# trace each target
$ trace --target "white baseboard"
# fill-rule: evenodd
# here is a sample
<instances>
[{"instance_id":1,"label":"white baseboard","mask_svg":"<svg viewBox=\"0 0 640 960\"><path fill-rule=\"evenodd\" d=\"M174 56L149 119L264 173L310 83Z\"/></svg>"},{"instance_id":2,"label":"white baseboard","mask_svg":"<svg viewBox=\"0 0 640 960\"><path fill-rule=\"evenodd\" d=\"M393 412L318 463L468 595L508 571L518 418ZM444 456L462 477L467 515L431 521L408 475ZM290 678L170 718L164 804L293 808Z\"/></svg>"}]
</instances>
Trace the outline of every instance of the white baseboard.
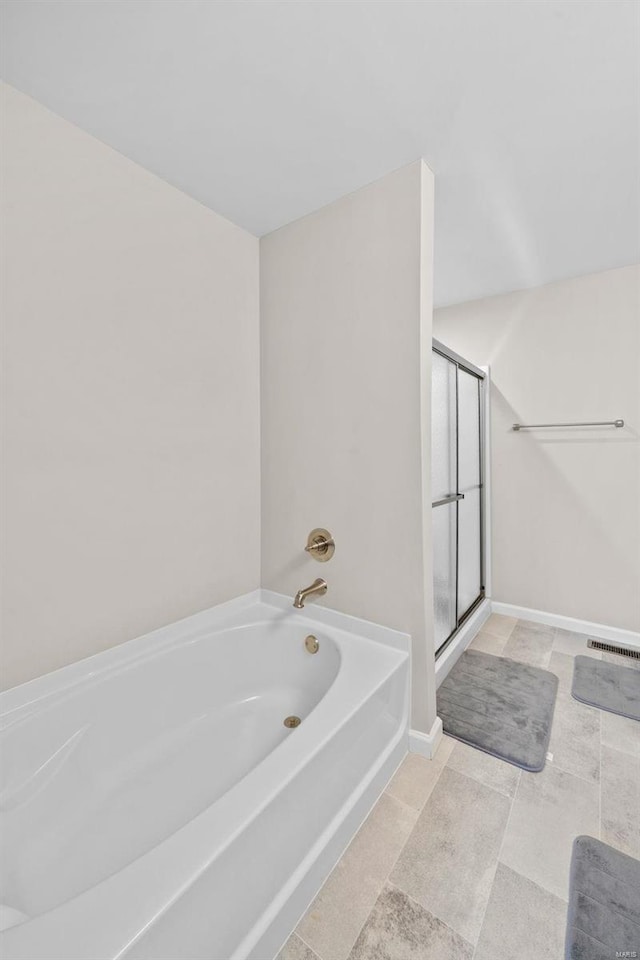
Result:
<instances>
[{"instance_id":1,"label":"white baseboard","mask_svg":"<svg viewBox=\"0 0 640 960\"><path fill-rule=\"evenodd\" d=\"M417 754L428 759L432 759L442 738L443 730L442 720L437 716L428 735L425 733L412 729L409 732L409 751Z\"/></svg>"},{"instance_id":2,"label":"white baseboard","mask_svg":"<svg viewBox=\"0 0 640 960\"><path fill-rule=\"evenodd\" d=\"M628 630L560 615L500 602L492 601L492 612L503 615L531 621L576 632L607 641L615 642L636 648L640 648L640 633Z\"/></svg>"}]
</instances>

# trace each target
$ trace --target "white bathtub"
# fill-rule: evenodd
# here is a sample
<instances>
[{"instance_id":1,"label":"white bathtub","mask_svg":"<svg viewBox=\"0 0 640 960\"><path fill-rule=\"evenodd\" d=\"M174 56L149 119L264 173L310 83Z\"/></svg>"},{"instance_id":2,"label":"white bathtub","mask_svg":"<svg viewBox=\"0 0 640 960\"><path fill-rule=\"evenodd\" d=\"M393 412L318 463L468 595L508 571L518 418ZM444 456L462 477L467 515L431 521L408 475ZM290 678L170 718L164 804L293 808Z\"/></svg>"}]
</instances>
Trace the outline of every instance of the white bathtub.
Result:
<instances>
[{"instance_id":1,"label":"white bathtub","mask_svg":"<svg viewBox=\"0 0 640 960\"><path fill-rule=\"evenodd\" d=\"M14 924L0 934L0 955L6 960L96 960L106 958L269 960L278 951L407 750L409 637L311 605L295 612L290 599L258 591L3 693L0 697L2 733L2 892L5 924ZM312 632L320 642L318 654L307 653L303 639ZM303 718L299 727L287 730L282 721L291 714Z\"/></svg>"}]
</instances>

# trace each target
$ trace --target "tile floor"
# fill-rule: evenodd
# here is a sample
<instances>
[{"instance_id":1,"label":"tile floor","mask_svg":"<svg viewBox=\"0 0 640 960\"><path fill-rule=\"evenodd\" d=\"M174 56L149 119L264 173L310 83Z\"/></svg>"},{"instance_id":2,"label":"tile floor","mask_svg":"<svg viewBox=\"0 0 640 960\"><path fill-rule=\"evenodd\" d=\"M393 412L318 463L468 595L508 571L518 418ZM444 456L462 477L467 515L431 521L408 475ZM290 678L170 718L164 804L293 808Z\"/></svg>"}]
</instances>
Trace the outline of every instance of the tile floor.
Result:
<instances>
[{"instance_id":1,"label":"tile floor","mask_svg":"<svg viewBox=\"0 0 640 960\"><path fill-rule=\"evenodd\" d=\"M640 723L583 705L571 697L572 659L578 653L602 657L586 647L586 638L580 634L493 614L470 646L475 649L512 658L553 671L560 679L549 750L552 756L541 773L530 774L445 736L433 761L409 754L280 954L278 960L516 960L559 960L563 955L571 848L575 835L588 833L640 859ZM605 658L638 670L640 663L605 654Z\"/></svg>"}]
</instances>

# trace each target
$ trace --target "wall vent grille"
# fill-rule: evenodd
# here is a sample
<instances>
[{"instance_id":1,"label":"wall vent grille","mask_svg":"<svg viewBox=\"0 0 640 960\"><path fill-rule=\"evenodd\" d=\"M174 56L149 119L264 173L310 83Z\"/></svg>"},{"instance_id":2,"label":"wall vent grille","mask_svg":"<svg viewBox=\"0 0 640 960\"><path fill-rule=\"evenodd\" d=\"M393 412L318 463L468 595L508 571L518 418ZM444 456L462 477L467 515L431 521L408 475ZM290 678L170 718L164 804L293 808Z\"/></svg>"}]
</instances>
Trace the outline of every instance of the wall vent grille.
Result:
<instances>
[{"instance_id":1,"label":"wall vent grille","mask_svg":"<svg viewBox=\"0 0 640 960\"><path fill-rule=\"evenodd\" d=\"M587 642L587 646L594 649L631 658L631 659L640 660L640 650L638 649L627 648L616 644L608 643L590 638Z\"/></svg>"}]
</instances>

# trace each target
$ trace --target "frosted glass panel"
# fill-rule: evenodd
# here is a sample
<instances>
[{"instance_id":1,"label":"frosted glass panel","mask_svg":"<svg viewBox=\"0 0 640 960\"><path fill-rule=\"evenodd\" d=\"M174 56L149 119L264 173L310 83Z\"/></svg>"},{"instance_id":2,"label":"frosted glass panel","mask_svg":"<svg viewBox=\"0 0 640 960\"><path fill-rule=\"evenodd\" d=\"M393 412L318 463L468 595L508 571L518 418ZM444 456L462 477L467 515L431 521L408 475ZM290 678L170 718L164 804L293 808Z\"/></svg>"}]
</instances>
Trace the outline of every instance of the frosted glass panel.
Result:
<instances>
[{"instance_id":1,"label":"frosted glass panel","mask_svg":"<svg viewBox=\"0 0 640 960\"><path fill-rule=\"evenodd\" d=\"M458 617L460 618L476 600L481 591L480 534L480 489L477 487L466 492L463 500L459 501L458 506ZM434 515L438 510L433 510Z\"/></svg>"},{"instance_id":2,"label":"frosted glass panel","mask_svg":"<svg viewBox=\"0 0 640 960\"><path fill-rule=\"evenodd\" d=\"M445 642L456 626L456 605L455 601L456 571L455 549L456 543L456 507L455 503L440 506L432 509L433 565L434 609L434 633L436 650Z\"/></svg>"},{"instance_id":3,"label":"frosted glass panel","mask_svg":"<svg viewBox=\"0 0 640 960\"><path fill-rule=\"evenodd\" d=\"M432 508L434 609L434 630L436 651L442 648L482 594L481 528L481 404L483 396L482 379L464 370L462 364L434 351L432 357L432 502L458 496L462 498Z\"/></svg>"},{"instance_id":4,"label":"frosted glass panel","mask_svg":"<svg viewBox=\"0 0 640 960\"><path fill-rule=\"evenodd\" d=\"M477 599L481 590L481 524L480 483L481 479L480 462L480 380L459 367L458 375L458 492L464 494L464 500L459 501L458 514L458 619L462 617Z\"/></svg>"},{"instance_id":5,"label":"frosted glass panel","mask_svg":"<svg viewBox=\"0 0 640 960\"><path fill-rule=\"evenodd\" d=\"M469 489L480 484L480 433L479 410L479 379L459 368L458 373L458 477L459 493L465 493Z\"/></svg>"},{"instance_id":6,"label":"frosted glass panel","mask_svg":"<svg viewBox=\"0 0 640 960\"><path fill-rule=\"evenodd\" d=\"M456 492L456 448L455 441L456 419L456 365L433 351L432 356L432 501L440 499Z\"/></svg>"}]
</instances>

